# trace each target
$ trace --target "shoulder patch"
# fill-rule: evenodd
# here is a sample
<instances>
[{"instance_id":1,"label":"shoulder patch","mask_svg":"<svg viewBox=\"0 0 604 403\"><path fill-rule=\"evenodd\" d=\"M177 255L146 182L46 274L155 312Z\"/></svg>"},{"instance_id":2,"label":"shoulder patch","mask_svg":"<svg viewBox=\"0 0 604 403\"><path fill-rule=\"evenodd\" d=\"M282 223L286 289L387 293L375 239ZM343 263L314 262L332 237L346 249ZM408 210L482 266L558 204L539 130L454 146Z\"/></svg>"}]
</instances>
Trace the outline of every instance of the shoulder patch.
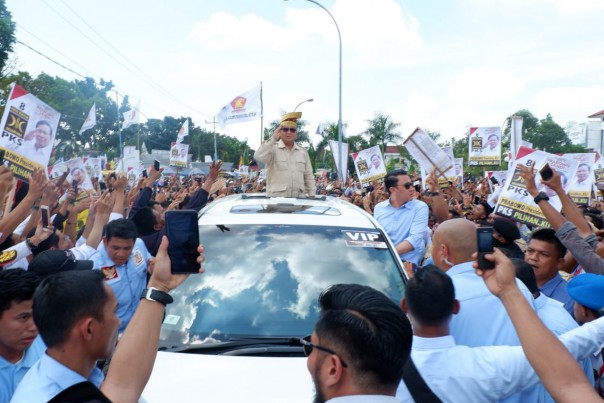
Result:
<instances>
[{"instance_id":1,"label":"shoulder patch","mask_svg":"<svg viewBox=\"0 0 604 403\"><path fill-rule=\"evenodd\" d=\"M3 266L11 263L16 260L17 255L17 251L15 250L11 250L7 251L3 251L0 255L0 266Z\"/></svg>"},{"instance_id":2,"label":"shoulder patch","mask_svg":"<svg viewBox=\"0 0 604 403\"><path fill-rule=\"evenodd\" d=\"M136 250L133 257L134 262L136 266L139 266L144 260L142 254L139 250Z\"/></svg>"}]
</instances>

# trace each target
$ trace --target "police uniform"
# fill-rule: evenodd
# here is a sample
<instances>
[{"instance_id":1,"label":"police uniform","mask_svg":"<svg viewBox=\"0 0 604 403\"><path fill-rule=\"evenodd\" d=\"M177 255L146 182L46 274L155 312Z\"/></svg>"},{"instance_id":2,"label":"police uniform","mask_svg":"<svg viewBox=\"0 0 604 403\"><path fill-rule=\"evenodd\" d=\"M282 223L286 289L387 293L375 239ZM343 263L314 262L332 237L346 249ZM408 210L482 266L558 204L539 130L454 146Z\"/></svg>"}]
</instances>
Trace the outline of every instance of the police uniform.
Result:
<instances>
[{"instance_id":1,"label":"police uniform","mask_svg":"<svg viewBox=\"0 0 604 403\"><path fill-rule=\"evenodd\" d=\"M121 321L119 331L123 332L134 313L139 303L142 291L146 288L147 280L147 276L148 260L151 256L142 240L137 238L130 257L126 263L122 265L116 266L107 253L104 242L99 245L98 251L91 259L94 263L93 269L100 270L104 275L106 283L112 288L118 301L118 307L117 314Z\"/></svg>"}]
</instances>

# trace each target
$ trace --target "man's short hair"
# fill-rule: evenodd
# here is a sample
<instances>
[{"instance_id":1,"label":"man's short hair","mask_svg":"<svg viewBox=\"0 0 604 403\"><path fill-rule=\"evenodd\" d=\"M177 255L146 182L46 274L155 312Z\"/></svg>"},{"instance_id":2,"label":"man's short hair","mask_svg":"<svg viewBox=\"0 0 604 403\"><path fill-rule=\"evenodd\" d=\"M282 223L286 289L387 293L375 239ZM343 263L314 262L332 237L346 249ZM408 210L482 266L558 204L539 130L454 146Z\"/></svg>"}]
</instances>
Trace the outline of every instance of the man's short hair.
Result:
<instances>
[{"instance_id":1,"label":"man's short hair","mask_svg":"<svg viewBox=\"0 0 604 403\"><path fill-rule=\"evenodd\" d=\"M137 236L138 238L137 228L135 224L130 220L126 219L118 219L109 222L105 227L104 232L105 239L108 241L114 237L124 239L132 239L136 241Z\"/></svg>"},{"instance_id":2,"label":"man's short hair","mask_svg":"<svg viewBox=\"0 0 604 403\"><path fill-rule=\"evenodd\" d=\"M385 189L390 193L389 188L390 190L390 187L396 186L398 182L398 176L404 175L408 175L407 171L406 171L402 169L395 169L390 171L389 171L386 176L384 182Z\"/></svg>"},{"instance_id":3,"label":"man's short hair","mask_svg":"<svg viewBox=\"0 0 604 403\"><path fill-rule=\"evenodd\" d=\"M556 247L558 258L564 258L566 253L567 249L556 236L554 230L549 228L545 228L536 230L532 233L529 242L533 239L541 241L552 244Z\"/></svg>"},{"instance_id":4,"label":"man's short hair","mask_svg":"<svg viewBox=\"0 0 604 403\"><path fill-rule=\"evenodd\" d=\"M417 271L407 284L405 294L405 300L414 319L423 324L432 326L441 324L449 319L453 313L455 297L455 291L453 283L450 277L434 265L427 265Z\"/></svg>"},{"instance_id":5,"label":"man's short hair","mask_svg":"<svg viewBox=\"0 0 604 403\"><path fill-rule=\"evenodd\" d=\"M579 163L578 168L577 166L577 170L581 167L586 167L590 172L591 170L591 165L587 163L583 162L584 163Z\"/></svg>"},{"instance_id":6,"label":"man's short hair","mask_svg":"<svg viewBox=\"0 0 604 403\"><path fill-rule=\"evenodd\" d=\"M34 273L29 272L23 269L12 269L10 270L0 271L0 316L1 318L5 310L10 309L13 303L18 303L33 299L34 292L40 281L40 278Z\"/></svg>"},{"instance_id":7,"label":"man's short hair","mask_svg":"<svg viewBox=\"0 0 604 403\"><path fill-rule=\"evenodd\" d=\"M396 388L401 379L404 366L410 354L412 339L411 325L399 306L382 293L370 287L356 284L336 284L324 290L319 297L320 315L314 330L321 342L327 341L334 350L342 355L341 359L347 363L351 370L354 381L366 388Z\"/></svg>"},{"instance_id":8,"label":"man's short hair","mask_svg":"<svg viewBox=\"0 0 604 403\"><path fill-rule=\"evenodd\" d=\"M103 320L103 310L108 297L104 287L104 277L101 271L94 270L88 271L77 271L61 272L48 277L42 281L33 296L33 313L34 321L44 342L49 348L61 345L67 341L69 332L77 321L88 316L93 317L98 320Z\"/></svg>"},{"instance_id":9,"label":"man's short hair","mask_svg":"<svg viewBox=\"0 0 604 403\"><path fill-rule=\"evenodd\" d=\"M498 140L499 140L499 136L496 134L490 134L487 139L488 140L493 137L494 137Z\"/></svg>"},{"instance_id":10,"label":"man's short hair","mask_svg":"<svg viewBox=\"0 0 604 403\"><path fill-rule=\"evenodd\" d=\"M372 159L376 158L380 159L378 155L377 154L373 154L370 158L370 160L374 160Z\"/></svg>"},{"instance_id":11,"label":"man's short hair","mask_svg":"<svg viewBox=\"0 0 604 403\"><path fill-rule=\"evenodd\" d=\"M517 278L524 284L533 295L539 293L539 289L537 283L535 275L534 270L527 262L521 259L515 258L510 259L514 266Z\"/></svg>"}]
</instances>

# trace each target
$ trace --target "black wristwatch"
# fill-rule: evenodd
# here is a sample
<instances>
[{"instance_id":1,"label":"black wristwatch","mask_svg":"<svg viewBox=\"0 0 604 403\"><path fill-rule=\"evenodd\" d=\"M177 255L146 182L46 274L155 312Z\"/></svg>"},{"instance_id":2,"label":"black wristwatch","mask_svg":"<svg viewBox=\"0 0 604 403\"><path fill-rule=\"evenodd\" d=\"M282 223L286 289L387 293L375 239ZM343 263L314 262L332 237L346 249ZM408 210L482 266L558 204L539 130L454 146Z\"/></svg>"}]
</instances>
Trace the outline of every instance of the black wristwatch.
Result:
<instances>
[{"instance_id":1,"label":"black wristwatch","mask_svg":"<svg viewBox=\"0 0 604 403\"><path fill-rule=\"evenodd\" d=\"M440 192L432 192L431 191L430 196L434 197L435 196L439 196L440 194Z\"/></svg>"},{"instance_id":2,"label":"black wristwatch","mask_svg":"<svg viewBox=\"0 0 604 403\"><path fill-rule=\"evenodd\" d=\"M165 306L173 302L173 298L167 293L159 290L155 288L151 287L151 288L144 289L141 295L141 299L146 299L152 301L159 302Z\"/></svg>"},{"instance_id":3,"label":"black wristwatch","mask_svg":"<svg viewBox=\"0 0 604 403\"><path fill-rule=\"evenodd\" d=\"M534 203L537 204L541 201L545 200L546 201L550 200L549 199L549 197L543 192L539 192L537 196L534 199Z\"/></svg>"}]
</instances>

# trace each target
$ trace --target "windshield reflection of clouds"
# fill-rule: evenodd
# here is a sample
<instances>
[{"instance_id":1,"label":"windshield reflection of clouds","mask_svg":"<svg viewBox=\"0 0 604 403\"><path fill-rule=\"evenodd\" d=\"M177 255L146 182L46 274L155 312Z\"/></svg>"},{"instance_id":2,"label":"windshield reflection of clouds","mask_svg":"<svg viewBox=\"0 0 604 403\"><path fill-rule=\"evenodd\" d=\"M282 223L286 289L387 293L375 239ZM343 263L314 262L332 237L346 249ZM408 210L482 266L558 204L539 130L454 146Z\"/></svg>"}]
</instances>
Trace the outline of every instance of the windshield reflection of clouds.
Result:
<instances>
[{"instance_id":1,"label":"windshield reflection of clouds","mask_svg":"<svg viewBox=\"0 0 604 403\"><path fill-rule=\"evenodd\" d=\"M337 283L356 283L368 285L384 292L393 298L401 298L402 280L388 250L347 246L340 228L301 226L259 225L236 225L229 227L231 231L221 231L215 226L201 227L201 241L205 245L206 271L203 275L193 275L174 292L174 303L169 306L168 315L176 315L180 318L175 325L165 324L161 338L178 338L181 343L211 342L215 339L227 339L233 336L285 336L309 334L316 320L318 294L328 286ZM168 330L179 330L175 334Z\"/></svg>"}]
</instances>

